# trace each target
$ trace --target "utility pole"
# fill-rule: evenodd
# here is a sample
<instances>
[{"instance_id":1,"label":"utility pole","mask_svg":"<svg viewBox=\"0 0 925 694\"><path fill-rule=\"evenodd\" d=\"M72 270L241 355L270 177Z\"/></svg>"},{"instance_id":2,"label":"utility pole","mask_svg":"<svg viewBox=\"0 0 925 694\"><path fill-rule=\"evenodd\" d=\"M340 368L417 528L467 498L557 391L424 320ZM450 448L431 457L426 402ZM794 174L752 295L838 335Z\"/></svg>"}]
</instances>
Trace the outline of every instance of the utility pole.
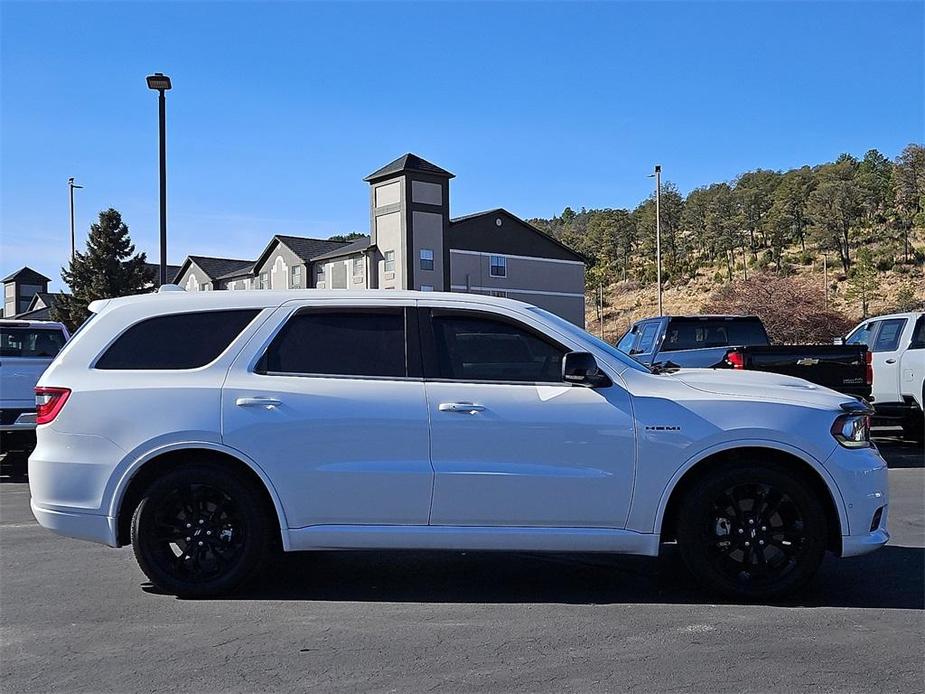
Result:
<instances>
[{"instance_id":1,"label":"utility pole","mask_svg":"<svg viewBox=\"0 0 925 694\"><path fill-rule=\"evenodd\" d=\"M824 254L823 259L824 283L824 310L828 311L828 293L829 287L827 277L827 255Z\"/></svg>"},{"instance_id":2,"label":"utility pole","mask_svg":"<svg viewBox=\"0 0 925 694\"><path fill-rule=\"evenodd\" d=\"M166 189L167 185L166 164L166 103L165 92L173 87L170 78L162 73L155 73L146 78L148 88L158 92L159 136L159 167L160 201L160 253L159 286L167 283L166 269L167 263L167 250Z\"/></svg>"},{"instance_id":3,"label":"utility pole","mask_svg":"<svg viewBox=\"0 0 925 694\"><path fill-rule=\"evenodd\" d=\"M81 189L83 186L76 184L74 177L69 177L68 180L69 193L70 209L70 231L71 253L71 260L74 260L75 256L75 216L74 193L74 188Z\"/></svg>"},{"instance_id":4,"label":"utility pole","mask_svg":"<svg viewBox=\"0 0 925 694\"><path fill-rule=\"evenodd\" d=\"M655 165L653 175L656 179L656 247L658 298L658 315L663 316L663 301L662 292L661 269L660 230L660 189L661 165Z\"/></svg>"}]
</instances>

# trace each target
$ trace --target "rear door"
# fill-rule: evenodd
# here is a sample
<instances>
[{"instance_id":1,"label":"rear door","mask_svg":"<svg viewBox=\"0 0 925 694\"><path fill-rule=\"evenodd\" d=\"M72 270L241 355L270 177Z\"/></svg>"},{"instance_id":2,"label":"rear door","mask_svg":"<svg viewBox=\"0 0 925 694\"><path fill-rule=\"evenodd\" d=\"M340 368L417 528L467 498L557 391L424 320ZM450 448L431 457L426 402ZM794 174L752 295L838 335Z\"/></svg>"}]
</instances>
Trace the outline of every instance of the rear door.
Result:
<instances>
[{"instance_id":1,"label":"rear door","mask_svg":"<svg viewBox=\"0 0 925 694\"><path fill-rule=\"evenodd\" d=\"M415 310L409 305L371 300L361 307L335 301L284 305L240 355L229 372L222 394L223 441L254 459L271 479L282 501L290 529L322 524L427 524L433 483L433 470L429 458L429 437L423 380L421 373Z\"/></svg>"},{"instance_id":2,"label":"rear door","mask_svg":"<svg viewBox=\"0 0 925 694\"><path fill-rule=\"evenodd\" d=\"M901 402L900 389L901 367L900 363L901 353L901 338L906 327L907 319L903 318L888 318L877 321L870 345L874 375L872 392L875 403Z\"/></svg>"},{"instance_id":3,"label":"rear door","mask_svg":"<svg viewBox=\"0 0 925 694\"><path fill-rule=\"evenodd\" d=\"M422 342L424 346L427 396L432 436L432 458L436 474L431 521L433 525L547 527L624 527L633 485L635 465L634 425L629 397L620 384L595 389L563 383L561 375L562 356L570 349L514 316L485 311L433 308L422 310Z\"/></svg>"}]
</instances>

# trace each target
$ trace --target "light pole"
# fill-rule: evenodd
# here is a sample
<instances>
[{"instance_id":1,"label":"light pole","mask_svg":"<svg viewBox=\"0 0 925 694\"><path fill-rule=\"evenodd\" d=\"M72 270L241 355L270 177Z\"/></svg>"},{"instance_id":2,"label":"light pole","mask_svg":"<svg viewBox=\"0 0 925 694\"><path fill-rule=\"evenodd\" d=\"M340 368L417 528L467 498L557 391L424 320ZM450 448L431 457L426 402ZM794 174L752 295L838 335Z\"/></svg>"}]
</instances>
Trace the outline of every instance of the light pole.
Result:
<instances>
[{"instance_id":1,"label":"light pole","mask_svg":"<svg viewBox=\"0 0 925 694\"><path fill-rule=\"evenodd\" d=\"M83 186L76 184L74 177L69 177L68 180L69 193L70 211L70 229L71 251L71 260L73 261L75 257L75 216L74 193L74 189L82 189Z\"/></svg>"},{"instance_id":2,"label":"light pole","mask_svg":"<svg viewBox=\"0 0 925 694\"><path fill-rule=\"evenodd\" d=\"M660 233L660 185L661 165L655 165L654 170L654 174L649 175L649 177L655 177L656 181L656 247L658 298L658 315L662 317L663 313L661 270Z\"/></svg>"},{"instance_id":3,"label":"light pole","mask_svg":"<svg viewBox=\"0 0 925 694\"><path fill-rule=\"evenodd\" d=\"M172 87L170 78L162 73L155 73L146 77L147 87L158 92L159 116L159 162L160 184L160 254L159 285L166 284L167 249L166 196L166 103L165 92Z\"/></svg>"}]
</instances>

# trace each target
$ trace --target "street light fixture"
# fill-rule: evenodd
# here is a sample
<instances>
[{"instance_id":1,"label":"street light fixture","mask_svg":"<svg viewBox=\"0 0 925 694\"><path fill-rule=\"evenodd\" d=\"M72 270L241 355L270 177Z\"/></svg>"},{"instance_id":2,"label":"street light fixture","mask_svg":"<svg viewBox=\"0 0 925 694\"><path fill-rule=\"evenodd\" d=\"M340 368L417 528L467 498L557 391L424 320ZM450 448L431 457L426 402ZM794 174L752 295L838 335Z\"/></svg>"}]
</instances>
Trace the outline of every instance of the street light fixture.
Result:
<instances>
[{"instance_id":1,"label":"street light fixture","mask_svg":"<svg viewBox=\"0 0 925 694\"><path fill-rule=\"evenodd\" d=\"M70 228L71 250L71 260L73 261L75 257L75 217L74 194L74 189L81 189L84 187L75 183L74 177L69 177L68 180L69 193L70 211Z\"/></svg>"},{"instance_id":2,"label":"street light fixture","mask_svg":"<svg viewBox=\"0 0 925 694\"><path fill-rule=\"evenodd\" d=\"M661 166L655 165L654 170L654 174L650 174L648 177L656 177L656 244L657 266L658 304L658 315L663 316L663 310L661 272L660 231L660 188Z\"/></svg>"},{"instance_id":3,"label":"street light fixture","mask_svg":"<svg viewBox=\"0 0 925 694\"><path fill-rule=\"evenodd\" d=\"M167 261L166 192L166 103L165 92L172 88L170 78L162 73L155 73L146 77L147 87L158 92L159 116L159 162L160 184L160 253L159 286L167 283L166 271Z\"/></svg>"}]
</instances>

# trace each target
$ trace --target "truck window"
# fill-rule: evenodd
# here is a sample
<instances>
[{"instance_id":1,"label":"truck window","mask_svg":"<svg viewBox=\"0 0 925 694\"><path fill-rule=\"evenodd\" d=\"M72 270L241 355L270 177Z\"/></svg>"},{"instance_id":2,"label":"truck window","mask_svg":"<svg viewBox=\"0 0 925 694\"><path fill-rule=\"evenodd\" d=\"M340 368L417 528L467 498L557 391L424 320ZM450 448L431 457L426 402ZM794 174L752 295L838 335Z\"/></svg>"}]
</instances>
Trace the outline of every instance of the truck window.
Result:
<instances>
[{"instance_id":1,"label":"truck window","mask_svg":"<svg viewBox=\"0 0 925 694\"><path fill-rule=\"evenodd\" d=\"M617 349L627 355L631 353L633 343L634 343L636 336L635 330L631 328L621 339L617 345Z\"/></svg>"},{"instance_id":2,"label":"truck window","mask_svg":"<svg viewBox=\"0 0 925 694\"><path fill-rule=\"evenodd\" d=\"M22 327L1 327L0 332L0 356L5 357L50 358L56 356L65 343L64 333L60 330Z\"/></svg>"},{"instance_id":3,"label":"truck window","mask_svg":"<svg viewBox=\"0 0 925 694\"><path fill-rule=\"evenodd\" d=\"M648 354L652 352L658 331L659 324L656 322L650 322L643 325L638 331L640 335L636 348L631 351L631 354Z\"/></svg>"},{"instance_id":4,"label":"truck window","mask_svg":"<svg viewBox=\"0 0 925 694\"><path fill-rule=\"evenodd\" d=\"M669 325L660 351L671 351L732 346L763 346L769 343L768 337L760 321L756 319L731 320L719 319L673 319Z\"/></svg>"},{"instance_id":5,"label":"truck window","mask_svg":"<svg viewBox=\"0 0 925 694\"><path fill-rule=\"evenodd\" d=\"M846 340L845 343L851 345L862 344L870 346L875 327L878 323L877 321L873 321L864 324L851 333Z\"/></svg>"},{"instance_id":6,"label":"truck window","mask_svg":"<svg viewBox=\"0 0 925 694\"><path fill-rule=\"evenodd\" d=\"M873 352L888 352L895 351L898 347L900 338L906 323L906 319L888 319L880 322L880 328L874 343L870 350Z\"/></svg>"}]
</instances>

